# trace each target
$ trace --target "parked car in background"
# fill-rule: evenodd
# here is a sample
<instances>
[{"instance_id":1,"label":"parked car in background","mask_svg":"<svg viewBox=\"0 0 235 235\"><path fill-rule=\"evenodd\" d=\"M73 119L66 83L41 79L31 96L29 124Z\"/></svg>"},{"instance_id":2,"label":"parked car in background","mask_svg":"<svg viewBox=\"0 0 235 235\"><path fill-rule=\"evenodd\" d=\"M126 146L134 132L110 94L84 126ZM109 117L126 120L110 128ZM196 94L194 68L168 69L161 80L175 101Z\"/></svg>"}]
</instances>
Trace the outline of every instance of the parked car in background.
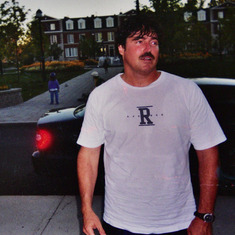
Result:
<instances>
[{"instance_id":1,"label":"parked car in background","mask_svg":"<svg viewBox=\"0 0 235 235\"><path fill-rule=\"evenodd\" d=\"M56 173L61 175L69 173L76 175L76 160L79 147L76 143L82 124L85 111L85 103L75 108L53 109L46 113L38 120L37 127L36 141L37 149L32 155L32 159L34 168L37 173L55 174ZM218 119L226 135L228 140L219 146L221 163L220 170L220 193L224 192L235 191L235 107L235 79L205 78L201 78L197 79L192 79L202 90L208 100ZM193 182L197 180L197 160L195 156L195 152L192 148L190 152L192 178ZM103 182L103 165L102 158L101 156L100 167L101 176L98 182L102 184Z\"/></svg>"},{"instance_id":2,"label":"parked car in background","mask_svg":"<svg viewBox=\"0 0 235 235\"><path fill-rule=\"evenodd\" d=\"M219 146L220 156L220 173L219 192L222 193L232 191L235 193L235 79L209 78L199 78L192 80L197 83L202 90L214 112L228 140Z\"/></svg>"}]
</instances>

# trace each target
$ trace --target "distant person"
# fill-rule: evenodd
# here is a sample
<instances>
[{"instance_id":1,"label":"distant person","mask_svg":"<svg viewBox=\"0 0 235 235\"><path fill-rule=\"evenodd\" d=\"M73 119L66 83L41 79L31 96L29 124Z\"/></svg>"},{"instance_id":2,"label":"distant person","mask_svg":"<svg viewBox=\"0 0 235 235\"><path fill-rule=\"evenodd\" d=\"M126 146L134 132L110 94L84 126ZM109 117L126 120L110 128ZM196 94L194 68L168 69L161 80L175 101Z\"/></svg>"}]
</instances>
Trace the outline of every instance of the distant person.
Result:
<instances>
[{"instance_id":1,"label":"distant person","mask_svg":"<svg viewBox=\"0 0 235 235\"><path fill-rule=\"evenodd\" d=\"M99 73L97 71L93 71L91 74L92 77L94 82L94 88L95 88L102 84L103 82L104 84L104 80L103 79L99 77ZM90 94L90 92L88 93L83 93L80 99L79 97L78 100L80 102L84 102L86 103Z\"/></svg>"},{"instance_id":2,"label":"distant person","mask_svg":"<svg viewBox=\"0 0 235 235\"><path fill-rule=\"evenodd\" d=\"M50 97L51 101L50 104L54 104L54 96L55 98L56 104L59 104L59 94L58 96L59 90L59 83L57 79L56 78L56 74L57 73L54 72L50 73L50 78L48 84L48 88L50 93Z\"/></svg>"},{"instance_id":3,"label":"distant person","mask_svg":"<svg viewBox=\"0 0 235 235\"><path fill-rule=\"evenodd\" d=\"M106 58L103 64L104 70L105 68L105 73L108 73L108 67L109 65L107 60Z\"/></svg>"},{"instance_id":4,"label":"distant person","mask_svg":"<svg viewBox=\"0 0 235 235\"><path fill-rule=\"evenodd\" d=\"M105 81L103 79L99 77L99 73L96 71L92 72L91 74L93 78L95 87L97 87L103 83Z\"/></svg>"}]
</instances>

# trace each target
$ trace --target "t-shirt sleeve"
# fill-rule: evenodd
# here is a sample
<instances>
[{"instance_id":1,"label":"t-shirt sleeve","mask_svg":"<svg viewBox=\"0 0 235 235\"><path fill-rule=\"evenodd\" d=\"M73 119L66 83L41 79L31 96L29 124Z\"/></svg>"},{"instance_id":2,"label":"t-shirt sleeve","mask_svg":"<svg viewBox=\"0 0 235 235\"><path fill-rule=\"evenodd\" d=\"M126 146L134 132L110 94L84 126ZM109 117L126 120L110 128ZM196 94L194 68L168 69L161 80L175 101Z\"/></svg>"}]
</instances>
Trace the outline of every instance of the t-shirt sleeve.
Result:
<instances>
[{"instance_id":1,"label":"t-shirt sleeve","mask_svg":"<svg viewBox=\"0 0 235 235\"><path fill-rule=\"evenodd\" d=\"M83 123L80 134L78 138L77 143L78 144L85 147L94 148L99 146L103 144L104 142L104 134L102 117L102 113L99 108L98 102L95 94L92 92L89 97L86 107L86 109Z\"/></svg>"},{"instance_id":2,"label":"t-shirt sleeve","mask_svg":"<svg viewBox=\"0 0 235 235\"><path fill-rule=\"evenodd\" d=\"M190 93L189 103L190 111L190 126L191 138L191 142L196 150L201 150L209 148L217 145L225 141L226 138L209 104L201 90L196 84L193 85L192 93Z\"/></svg>"}]
</instances>

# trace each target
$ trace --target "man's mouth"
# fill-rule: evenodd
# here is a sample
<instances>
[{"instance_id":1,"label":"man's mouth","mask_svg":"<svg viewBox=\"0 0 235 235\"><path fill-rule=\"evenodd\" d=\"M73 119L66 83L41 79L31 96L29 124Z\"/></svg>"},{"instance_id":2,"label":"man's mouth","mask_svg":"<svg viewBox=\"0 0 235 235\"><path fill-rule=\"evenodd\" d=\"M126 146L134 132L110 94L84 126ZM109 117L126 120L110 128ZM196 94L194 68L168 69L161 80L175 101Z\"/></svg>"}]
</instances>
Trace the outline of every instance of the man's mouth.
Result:
<instances>
[{"instance_id":1,"label":"man's mouth","mask_svg":"<svg viewBox=\"0 0 235 235\"><path fill-rule=\"evenodd\" d=\"M139 57L141 60L150 61L154 59L155 57L150 53L146 53L144 54Z\"/></svg>"}]
</instances>

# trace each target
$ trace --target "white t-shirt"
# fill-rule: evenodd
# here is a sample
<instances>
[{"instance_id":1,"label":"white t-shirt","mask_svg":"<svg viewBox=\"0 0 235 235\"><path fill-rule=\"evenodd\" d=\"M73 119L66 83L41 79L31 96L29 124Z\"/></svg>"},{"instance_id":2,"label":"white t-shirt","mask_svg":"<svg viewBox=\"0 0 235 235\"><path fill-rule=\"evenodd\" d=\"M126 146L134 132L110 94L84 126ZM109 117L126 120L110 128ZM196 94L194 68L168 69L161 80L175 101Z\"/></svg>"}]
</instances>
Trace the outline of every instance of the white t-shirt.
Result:
<instances>
[{"instance_id":1,"label":"white t-shirt","mask_svg":"<svg viewBox=\"0 0 235 235\"><path fill-rule=\"evenodd\" d=\"M104 144L105 184L105 197L104 220L113 226L136 233L166 233L187 228L194 217L195 205L190 177L188 152L192 142L196 150L200 150L215 146L226 139L213 113L201 91L196 84L189 80L162 71L160 77L147 87L134 87L124 82L119 74L94 90L90 96L87 105L84 122L77 143L83 146L93 148Z\"/></svg>"}]
</instances>

